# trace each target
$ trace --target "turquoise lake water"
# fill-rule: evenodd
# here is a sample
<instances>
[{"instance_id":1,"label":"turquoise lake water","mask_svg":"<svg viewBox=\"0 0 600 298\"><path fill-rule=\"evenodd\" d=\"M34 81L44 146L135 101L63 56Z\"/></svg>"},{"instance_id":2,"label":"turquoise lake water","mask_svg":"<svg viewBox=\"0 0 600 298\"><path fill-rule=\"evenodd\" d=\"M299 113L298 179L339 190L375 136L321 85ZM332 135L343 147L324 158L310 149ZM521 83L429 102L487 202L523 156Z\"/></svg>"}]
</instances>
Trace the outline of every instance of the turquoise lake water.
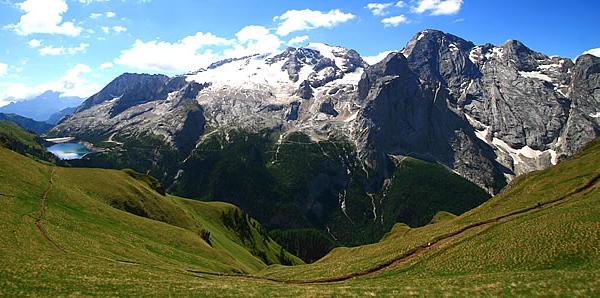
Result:
<instances>
[{"instance_id":1,"label":"turquoise lake water","mask_svg":"<svg viewBox=\"0 0 600 298\"><path fill-rule=\"evenodd\" d=\"M47 148L47 150L62 160L68 160L81 159L86 155L93 152L87 148L83 144L77 143L62 143L60 144L56 144Z\"/></svg>"}]
</instances>

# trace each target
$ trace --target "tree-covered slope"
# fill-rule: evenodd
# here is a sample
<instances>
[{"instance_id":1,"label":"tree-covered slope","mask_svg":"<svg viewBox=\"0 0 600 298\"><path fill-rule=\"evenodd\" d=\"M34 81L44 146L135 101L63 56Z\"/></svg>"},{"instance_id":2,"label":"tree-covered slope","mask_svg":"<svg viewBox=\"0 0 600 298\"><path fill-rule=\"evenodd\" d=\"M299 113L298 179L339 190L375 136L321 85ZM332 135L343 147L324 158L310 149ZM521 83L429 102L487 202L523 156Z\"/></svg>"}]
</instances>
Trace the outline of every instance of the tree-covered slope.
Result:
<instances>
[{"instance_id":1,"label":"tree-covered slope","mask_svg":"<svg viewBox=\"0 0 600 298\"><path fill-rule=\"evenodd\" d=\"M205 139L184 162L170 190L180 195L210 201L214 200L230 202L246 210L272 231L271 235L280 243L306 261L316 260L338 245L358 245L376 242L397 222L405 222L412 226L426 225L438 211L447 211L458 214L477 206L489 198L488 194L479 187L440 165L408 158L399 158L392 177L371 186L367 171L357 159L354 146L343 137L332 137L327 140L315 141L302 133L281 134L270 131L251 133L235 130L217 131Z\"/></svg>"}]
</instances>

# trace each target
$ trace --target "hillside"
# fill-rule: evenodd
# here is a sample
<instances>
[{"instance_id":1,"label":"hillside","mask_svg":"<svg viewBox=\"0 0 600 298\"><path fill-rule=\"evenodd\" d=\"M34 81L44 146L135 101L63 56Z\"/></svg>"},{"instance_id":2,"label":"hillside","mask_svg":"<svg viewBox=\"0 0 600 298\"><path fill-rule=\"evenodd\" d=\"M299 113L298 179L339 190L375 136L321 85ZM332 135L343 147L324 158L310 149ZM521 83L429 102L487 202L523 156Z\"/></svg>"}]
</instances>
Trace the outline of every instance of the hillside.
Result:
<instances>
[{"instance_id":1,"label":"hillside","mask_svg":"<svg viewBox=\"0 0 600 298\"><path fill-rule=\"evenodd\" d=\"M44 148L42 144L43 140L38 136L30 132L26 131L13 122L0 120L0 146L31 157L40 160L55 162L56 158Z\"/></svg>"},{"instance_id":2,"label":"hillside","mask_svg":"<svg viewBox=\"0 0 600 298\"><path fill-rule=\"evenodd\" d=\"M3 292L34 273L36 282L19 288L45 292L40 286L58 275L77 273L80 279L89 275L73 268L83 265L92 274L124 265L128 266L129 276L135 276L135 268L147 266L156 270L168 270L172 268L179 272L246 273L255 272L273 263L298 264L300 260L286 252L276 243L268 237L261 225L235 206L217 202L204 203L158 193L153 179L128 171L63 168L37 162L0 146L0 217L3 224L0 231L3 239L0 245L0 251L4 264L0 276Z\"/></svg>"},{"instance_id":3,"label":"hillside","mask_svg":"<svg viewBox=\"0 0 600 298\"><path fill-rule=\"evenodd\" d=\"M45 122L41 122L15 114L0 113L0 121L10 121L16 124L22 128L29 131L40 134L44 133L51 129L52 125Z\"/></svg>"},{"instance_id":4,"label":"hillside","mask_svg":"<svg viewBox=\"0 0 600 298\"><path fill-rule=\"evenodd\" d=\"M534 295L598 295L600 290L600 239L598 229L600 218L600 140L596 140L575 157L547 170L530 173L519 178L505 191L477 208L457 217L444 213L435 217L436 223L419 228L398 224L379 243L351 248L338 248L316 263L289 267L276 265L265 268L265 264L245 250L240 239L220 223L223 211L234 207L221 203L201 203L169 196L163 197L125 172L101 170L52 168L0 148L0 165L3 190L1 217L9 225L2 225L3 240L0 252L6 265L0 269L0 294L153 295L217 295L221 296L258 295L283 296L348 295ZM132 202L131 210L145 210L147 219L110 207L110 202L117 208L120 202ZM198 236L202 228L210 231L214 250ZM269 242L268 255L276 256L277 246ZM95 178L94 186L85 183Z\"/></svg>"}]
</instances>

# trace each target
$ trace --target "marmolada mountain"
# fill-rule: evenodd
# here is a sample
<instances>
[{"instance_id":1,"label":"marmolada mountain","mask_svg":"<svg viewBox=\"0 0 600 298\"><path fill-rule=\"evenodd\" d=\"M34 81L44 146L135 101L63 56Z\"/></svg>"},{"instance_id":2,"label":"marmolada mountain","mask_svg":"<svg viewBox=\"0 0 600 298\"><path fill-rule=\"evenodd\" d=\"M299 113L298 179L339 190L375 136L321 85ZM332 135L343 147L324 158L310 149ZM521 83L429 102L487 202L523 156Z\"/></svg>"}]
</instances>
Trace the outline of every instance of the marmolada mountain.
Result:
<instances>
[{"instance_id":1,"label":"marmolada mountain","mask_svg":"<svg viewBox=\"0 0 600 298\"><path fill-rule=\"evenodd\" d=\"M596 139L600 134L600 58L582 54L576 60L543 54L514 39L498 45L480 44L437 30L418 32L403 48L370 65L353 49L316 43L271 54L258 54L215 62L207 67L173 77L157 74L123 73L42 134L45 140L7 122L0 122L0 198L3 202L0 254L7 268L0 269L0 294L9 295L188 295L364 296L445 295L598 295L600 290L600 142ZM43 145L65 139L86 144L91 153L80 159L60 160L45 152Z\"/></svg>"}]
</instances>

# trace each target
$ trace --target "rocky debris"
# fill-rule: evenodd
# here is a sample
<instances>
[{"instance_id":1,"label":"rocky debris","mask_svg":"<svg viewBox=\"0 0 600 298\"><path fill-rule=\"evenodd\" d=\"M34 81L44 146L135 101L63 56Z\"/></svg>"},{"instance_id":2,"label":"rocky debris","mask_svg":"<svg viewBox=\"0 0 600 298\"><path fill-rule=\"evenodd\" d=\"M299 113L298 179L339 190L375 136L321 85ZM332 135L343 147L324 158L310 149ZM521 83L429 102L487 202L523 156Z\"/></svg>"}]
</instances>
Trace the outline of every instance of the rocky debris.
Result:
<instances>
[{"instance_id":1,"label":"rocky debris","mask_svg":"<svg viewBox=\"0 0 600 298\"><path fill-rule=\"evenodd\" d=\"M321 103L319 109L320 112L323 113L330 115L334 117L335 117L339 114L335 109L334 105L330 99Z\"/></svg>"},{"instance_id":2,"label":"rocky debris","mask_svg":"<svg viewBox=\"0 0 600 298\"><path fill-rule=\"evenodd\" d=\"M309 75L308 80L311 87L316 88L322 87L328 83L341 78L345 75L337 66L325 66L325 67L314 72Z\"/></svg>"},{"instance_id":3,"label":"rocky debris","mask_svg":"<svg viewBox=\"0 0 600 298\"><path fill-rule=\"evenodd\" d=\"M273 64L280 61L285 61L281 68L282 71L286 71L290 80L293 82L297 82L299 79L299 73L304 65L313 65L318 64L323 57L318 51L310 49L302 48L296 48L290 47L280 54L266 60L267 64Z\"/></svg>"},{"instance_id":4,"label":"rocky debris","mask_svg":"<svg viewBox=\"0 0 600 298\"><path fill-rule=\"evenodd\" d=\"M307 100L313 97L313 90L309 81L308 80L304 80L300 85L298 89L294 92L294 95L306 100Z\"/></svg>"},{"instance_id":5,"label":"rocky debris","mask_svg":"<svg viewBox=\"0 0 600 298\"><path fill-rule=\"evenodd\" d=\"M298 119L300 104L298 101L291 102L288 110L286 113L285 118L288 121L298 120Z\"/></svg>"}]
</instances>

